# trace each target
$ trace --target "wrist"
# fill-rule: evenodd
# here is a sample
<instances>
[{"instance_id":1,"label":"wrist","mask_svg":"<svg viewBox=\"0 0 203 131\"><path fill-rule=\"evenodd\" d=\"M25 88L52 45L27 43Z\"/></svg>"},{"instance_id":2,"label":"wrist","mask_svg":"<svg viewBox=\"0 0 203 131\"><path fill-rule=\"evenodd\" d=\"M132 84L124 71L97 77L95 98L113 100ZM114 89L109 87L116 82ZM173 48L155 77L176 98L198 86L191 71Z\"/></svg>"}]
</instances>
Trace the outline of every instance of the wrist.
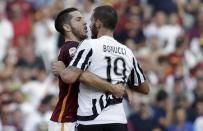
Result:
<instances>
[{"instance_id":1,"label":"wrist","mask_svg":"<svg viewBox=\"0 0 203 131\"><path fill-rule=\"evenodd\" d=\"M117 90L115 86L111 86L110 92L113 94L118 93L116 92Z\"/></svg>"}]
</instances>

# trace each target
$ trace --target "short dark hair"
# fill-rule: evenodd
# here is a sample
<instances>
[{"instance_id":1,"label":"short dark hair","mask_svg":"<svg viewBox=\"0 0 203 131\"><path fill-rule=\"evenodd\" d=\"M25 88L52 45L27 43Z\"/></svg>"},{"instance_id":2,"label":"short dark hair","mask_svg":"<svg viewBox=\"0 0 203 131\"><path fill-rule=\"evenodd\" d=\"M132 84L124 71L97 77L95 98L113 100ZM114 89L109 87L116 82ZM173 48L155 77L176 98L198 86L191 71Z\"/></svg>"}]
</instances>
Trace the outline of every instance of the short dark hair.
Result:
<instances>
[{"instance_id":1,"label":"short dark hair","mask_svg":"<svg viewBox=\"0 0 203 131\"><path fill-rule=\"evenodd\" d=\"M60 33L63 35L65 35L64 32L65 34L63 27L64 23L66 22L70 22L70 21L72 17L70 14L70 13L74 11L78 11L78 9L74 8L68 8L64 10L63 10L60 12L59 13L56 18L55 21L55 29Z\"/></svg>"},{"instance_id":2,"label":"short dark hair","mask_svg":"<svg viewBox=\"0 0 203 131\"><path fill-rule=\"evenodd\" d=\"M156 101L159 102L167 99L168 97L168 93L164 90L159 90L156 96Z\"/></svg>"},{"instance_id":3,"label":"short dark hair","mask_svg":"<svg viewBox=\"0 0 203 131\"><path fill-rule=\"evenodd\" d=\"M112 7L108 5L102 5L104 6L99 6L94 9L94 13L93 16L96 21L97 19L101 21L103 23L104 27L108 28L112 30L114 30L117 24L118 18L116 10Z\"/></svg>"}]
</instances>

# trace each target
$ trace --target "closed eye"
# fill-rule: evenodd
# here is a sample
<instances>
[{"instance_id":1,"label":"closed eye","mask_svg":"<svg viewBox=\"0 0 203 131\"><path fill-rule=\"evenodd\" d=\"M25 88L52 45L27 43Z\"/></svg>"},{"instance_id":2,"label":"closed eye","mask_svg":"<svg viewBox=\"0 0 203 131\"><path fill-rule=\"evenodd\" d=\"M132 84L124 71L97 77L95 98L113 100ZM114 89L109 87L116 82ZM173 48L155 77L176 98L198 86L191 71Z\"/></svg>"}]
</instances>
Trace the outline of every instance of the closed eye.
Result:
<instances>
[{"instance_id":1,"label":"closed eye","mask_svg":"<svg viewBox=\"0 0 203 131\"><path fill-rule=\"evenodd\" d=\"M82 17L78 17L77 16L76 21L81 21L82 19Z\"/></svg>"}]
</instances>

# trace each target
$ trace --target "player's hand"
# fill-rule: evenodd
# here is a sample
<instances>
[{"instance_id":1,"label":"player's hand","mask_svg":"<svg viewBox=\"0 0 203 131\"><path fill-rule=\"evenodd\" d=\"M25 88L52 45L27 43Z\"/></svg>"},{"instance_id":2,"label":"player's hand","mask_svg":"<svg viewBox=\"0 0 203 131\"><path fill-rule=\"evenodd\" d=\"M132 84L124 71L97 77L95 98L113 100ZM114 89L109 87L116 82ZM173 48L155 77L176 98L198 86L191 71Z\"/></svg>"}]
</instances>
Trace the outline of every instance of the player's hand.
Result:
<instances>
[{"instance_id":1,"label":"player's hand","mask_svg":"<svg viewBox=\"0 0 203 131\"><path fill-rule=\"evenodd\" d=\"M52 65L52 71L54 75L59 76L61 73L65 68L65 64L61 61L55 61L57 62L53 62Z\"/></svg>"},{"instance_id":2,"label":"player's hand","mask_svg":"<svg viewBox=\"0 0 203 131\"><path fill-rule=\"evenodd\" d=\"M113 86L115 86L113 91L112 92L113 95L118 98L122 98L125 94L126 93L125 88L123 84L116 84Z\"/></svg>"}]
</instances>

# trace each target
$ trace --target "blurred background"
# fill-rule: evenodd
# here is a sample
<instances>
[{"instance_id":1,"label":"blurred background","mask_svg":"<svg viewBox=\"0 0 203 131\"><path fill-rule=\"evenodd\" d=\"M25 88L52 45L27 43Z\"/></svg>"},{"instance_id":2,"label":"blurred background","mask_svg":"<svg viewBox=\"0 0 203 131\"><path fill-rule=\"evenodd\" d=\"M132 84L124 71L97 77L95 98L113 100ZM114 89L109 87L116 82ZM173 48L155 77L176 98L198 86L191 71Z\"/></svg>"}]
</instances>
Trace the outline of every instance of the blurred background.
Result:
<instances>
[{"instance_id":1,"label":"blurred background","mask_svg":"<svg viewBox=\"0 0 203 131\"><path fill-rule=\"evenodd\" d=\"M57 101L58 91L57 78L53 76L50 70L51 62L57 59L58 51L64 40L55 30L54 25L54 20L58 12L67 7L76 7L81 10L86 21L90 24L90 16L94 7L104 4L110 4L117 10L119 17L119 22L115 32L115 38L133 50L134 54L141 65L151 86L151 91L149 95L145 96L134 93L134 101L130 105L125 102L124 105L128 119L128 123L129 131L203 131L203 0L0 0L0 100L0 131L47 131L48 123L53 109Z\"/></svg>"}]
</instances>

